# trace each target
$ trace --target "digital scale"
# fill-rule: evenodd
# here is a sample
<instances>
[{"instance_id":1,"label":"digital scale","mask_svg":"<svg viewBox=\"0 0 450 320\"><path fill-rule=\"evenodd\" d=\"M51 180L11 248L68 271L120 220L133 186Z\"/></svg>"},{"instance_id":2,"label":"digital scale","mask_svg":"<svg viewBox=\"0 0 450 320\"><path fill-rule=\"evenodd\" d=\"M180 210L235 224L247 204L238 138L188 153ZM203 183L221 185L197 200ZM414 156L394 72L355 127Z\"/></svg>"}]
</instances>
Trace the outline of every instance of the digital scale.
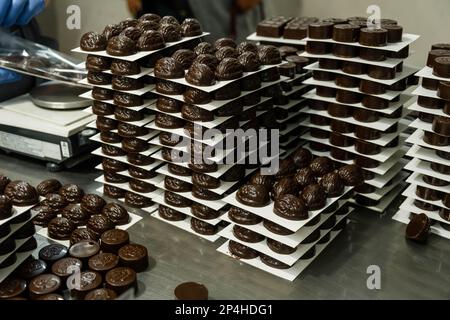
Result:
<instances>
[{"instance_id":1,"label":"digital scale","mask_svg":"<svg viewBox=\"0 0 450 320\"><path fill-rule=\"evenodd\" d=\"M0 148L8 152L13 152L46 161L48 170L53 171L58 171L64 168L69 168L87 159L94 146L89 138L97 133L94 129L86 128L86 125L96 118L91 114L80 110L90 105L90 101L77 97L87 89L54 82L47 82L35 88L28 94L11 99L0 104Z\"/></svg>"}]
</instances>

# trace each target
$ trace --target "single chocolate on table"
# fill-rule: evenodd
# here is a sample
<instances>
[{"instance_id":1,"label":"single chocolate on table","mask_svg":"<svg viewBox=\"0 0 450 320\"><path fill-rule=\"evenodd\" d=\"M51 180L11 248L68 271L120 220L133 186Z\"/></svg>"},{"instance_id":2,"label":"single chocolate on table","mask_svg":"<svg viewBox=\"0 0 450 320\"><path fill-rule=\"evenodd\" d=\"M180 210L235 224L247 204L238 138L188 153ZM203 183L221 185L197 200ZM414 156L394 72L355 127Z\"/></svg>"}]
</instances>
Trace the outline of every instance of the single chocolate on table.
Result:
<instances>
[{"instance_id":1,"label":"single chocolate on table","mask_svg":"<svg viewBox=\"0 0 450 320\"><path fill-rule=\"evenodd\" d=\"M413 216L406 228L405 234L406 238L415 241L420 242L424 242L427 240L429 233L431 224L431 220L423 213L418 215Z\"/></svg>"},{"instance_id":2,"label":"single chocolate on table","mask_svg":"<svg viewBox=\"0 0 450 320\"><path fill-rule=\"evenodd\" d=\"M193 282L186 282L179 285L175 288L174 293L176 300L187 300L191 301L198 300L208 300L208 289L202 284L197 283Z\"/></svg>"}]
</instances>

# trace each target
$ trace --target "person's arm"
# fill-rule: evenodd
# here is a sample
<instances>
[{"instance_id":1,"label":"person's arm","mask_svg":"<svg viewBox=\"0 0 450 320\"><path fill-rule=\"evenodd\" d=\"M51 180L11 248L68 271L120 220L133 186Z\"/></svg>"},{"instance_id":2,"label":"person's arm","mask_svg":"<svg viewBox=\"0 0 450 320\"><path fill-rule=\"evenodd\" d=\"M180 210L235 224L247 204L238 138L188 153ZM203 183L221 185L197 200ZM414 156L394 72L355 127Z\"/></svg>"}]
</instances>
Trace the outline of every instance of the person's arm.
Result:
<instances>
[{"instance_id":1,"label":"person's arm","mask_svg":"<svg viewBox=\"0 0 450 320\"><path fill-rule=\"evenodd\" d=\"M27 25L31 20L32 18L41 13L49 2L49 0L0 0L0 28L9 28L16 25L21 26ZM22 78L20 75L12 71L0 68L0 84L4 84L13 83L21 80Z\"/></svg>"}]
</instances>

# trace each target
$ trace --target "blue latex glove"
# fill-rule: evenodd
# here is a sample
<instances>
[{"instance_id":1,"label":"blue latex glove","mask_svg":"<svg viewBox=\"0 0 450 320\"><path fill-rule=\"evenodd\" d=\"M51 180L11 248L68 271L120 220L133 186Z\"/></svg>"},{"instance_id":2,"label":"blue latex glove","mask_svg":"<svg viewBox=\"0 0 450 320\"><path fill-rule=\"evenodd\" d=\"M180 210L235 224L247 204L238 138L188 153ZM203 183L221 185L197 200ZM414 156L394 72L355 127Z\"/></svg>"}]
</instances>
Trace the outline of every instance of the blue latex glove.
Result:
<instances>
[{"instance_id":1,"label":"blue latex glove","mask_svg":"<svg viewBox=\"0 0 450 320\"><path fill-rule=\"evenodd\" d=\"M21 75L17 73L6 69L0 68L0 85L5 84L7 84L19 81L22 79Z\"/></svg>"},{"instance_id":2,"label":"blue latex glove","mask_svg":"<svg viewBox=\"0 0 450 320\"><path fill-rule=\"evenodd\" d=\"M22 26L28 24L32 18L40 13L44 10L45 6L45 0L0 0L0 26L6 28L16 25Z\"/></svg>"}]
</instances>

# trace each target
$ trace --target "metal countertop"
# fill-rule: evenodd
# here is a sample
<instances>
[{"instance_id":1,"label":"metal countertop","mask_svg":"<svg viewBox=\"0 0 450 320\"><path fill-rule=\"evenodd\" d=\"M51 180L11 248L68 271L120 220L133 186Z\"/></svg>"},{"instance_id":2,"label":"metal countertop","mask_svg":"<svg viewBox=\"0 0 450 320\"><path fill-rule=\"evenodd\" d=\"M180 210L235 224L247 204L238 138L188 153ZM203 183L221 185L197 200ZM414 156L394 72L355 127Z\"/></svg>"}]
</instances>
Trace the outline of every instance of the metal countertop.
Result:
<instances>
[{"instance_id":1,"label":"metal countertop","mask_svg":"<svg viewBox=\"0 0 450 320\"><path fill-rule=\"evenodd\" d=\"M211 299L431 299L448 299L450 295L450 246L448 240L432 235L426 246L408 242L404 238L405 225L390 219L400 202L399 198L391 212L382 216L358 208L350 217L350 222L346 230L338 236L330 246L293 282L286 281L247 265L238 262L216 251L222 241L213 244L150 217L142 212L136 211L145 218L129 230L132 241L147 245L151 259L151 266L148 272L139 274L140 286L146 288L138 299L173 299L173 289L180 283L186 281L196 281L204 283L209 289ZM94 162L88 162L68 171L54 174L46 171L44 163L6 154L0 151L0 171L13 179L22 179L36 185L44 179L55 178L67 183L77 183L88 192L93 192L99 185L92 180L100 174L93 170ZM381 290L369 290L366 283L369 276L367 269L371 264L381 267ZM37 235L40 245L44 245L48 241Z\"/></svg>"}]
</instances>

